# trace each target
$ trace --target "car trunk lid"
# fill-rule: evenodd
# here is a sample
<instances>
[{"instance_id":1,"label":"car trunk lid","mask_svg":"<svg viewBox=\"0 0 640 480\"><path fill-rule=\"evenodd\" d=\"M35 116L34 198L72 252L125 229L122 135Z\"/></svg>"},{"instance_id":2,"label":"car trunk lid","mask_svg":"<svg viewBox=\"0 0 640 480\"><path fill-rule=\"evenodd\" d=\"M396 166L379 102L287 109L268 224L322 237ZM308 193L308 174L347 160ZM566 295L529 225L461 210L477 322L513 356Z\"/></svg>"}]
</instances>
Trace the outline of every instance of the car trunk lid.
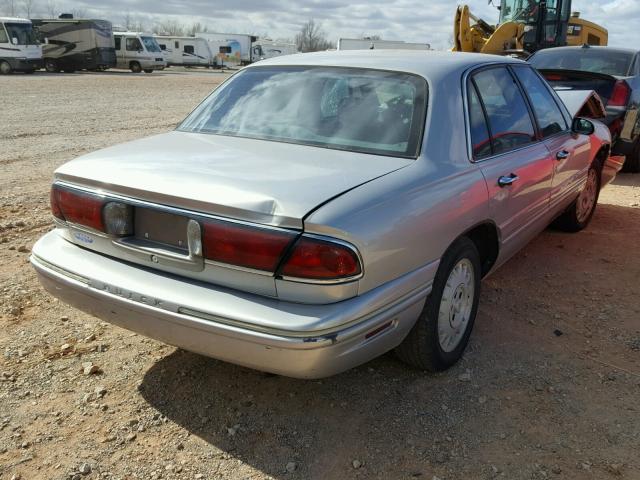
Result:
<instances>
[{"instance_id":1,"label":"car trunk lid","mask_svg":"<svg viewBox=\"0 0 640 480\"><path fill-rule=\"evenodd\" d=\"M583 71L558 69L540 69L539 71L556 90L594 90L601 98L606 108L613 95L617 82L623 81L621 77L599 73Z\"/></svg>"},{"instance_id":2,"label":"car trunk lid","mask_svg":"<svg viewBox=\"0 0 640 480\"><path fill-rule=\"evenodd\" d=\"M159 204L256 223L287 228L302 229L305 215L319 205L351 189L411 164L413 160L282 143L214 135L172 132L123 144L85 155L62 166L55 172L56 179L88 188Z\"/></svg>"}]
</instances>

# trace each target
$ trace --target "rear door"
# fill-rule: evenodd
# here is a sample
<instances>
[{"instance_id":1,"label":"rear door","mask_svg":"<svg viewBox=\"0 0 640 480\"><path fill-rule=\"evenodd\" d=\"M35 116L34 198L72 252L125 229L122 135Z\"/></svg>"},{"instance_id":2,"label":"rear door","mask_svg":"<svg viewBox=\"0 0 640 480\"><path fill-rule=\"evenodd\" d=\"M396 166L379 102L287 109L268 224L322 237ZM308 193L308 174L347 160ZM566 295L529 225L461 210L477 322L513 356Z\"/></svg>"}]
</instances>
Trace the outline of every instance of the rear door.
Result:
<instances>
[{"instance_id":1,"label":"rear door","mask_svg":"<svg viewBox=\"0 0 640 480\"><path fill-rule=\"evenodd\" d=\"M553 164L553 175L551 195L551 209L556 212L560 211L573 201L582 187L588 170L591 154L591 148L589 136L572 134L567 116L561 111L560 101L535 71L531 67L523 65L512 67L529 99L543 141L550 153Z\"/></svg>"},{"instance_id":2,"label":"rear door","mask_svg":"<svg viewBox=\"0 0 640 480\"><path fill-rule=\"evenodd\" d=\"M501 256L507 258L517 251L545 226L548 220L549 204L553 167L548 150L537 134L531 112L518 83L506 66L496 66L477 71L471 75L467 87L473 158L480 167L487 184L492 214L501 234L502 247Z\"/></svg>"}]
</instances>

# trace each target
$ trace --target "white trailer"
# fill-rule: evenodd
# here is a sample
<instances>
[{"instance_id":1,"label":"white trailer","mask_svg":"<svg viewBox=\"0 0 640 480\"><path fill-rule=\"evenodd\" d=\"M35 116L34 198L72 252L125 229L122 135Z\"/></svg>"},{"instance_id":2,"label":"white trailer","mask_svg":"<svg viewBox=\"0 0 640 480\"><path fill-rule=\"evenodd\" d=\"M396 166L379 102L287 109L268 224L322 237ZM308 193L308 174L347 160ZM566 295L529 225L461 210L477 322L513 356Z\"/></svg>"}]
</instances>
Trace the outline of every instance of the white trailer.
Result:
<instances>
[{"instance_id":1,"label":"white trailer","mask_svg":"<svg viewBox=\"0 0 640 480\"><path fill-rule=\"evenodd\" d=\"M214 33L195 33L195 36L202 38L209 42L211 50L218 60L217 64L228 65L232 64L239 65L247 65L255 61L252 54L252 44L257 40L256 36L244 34Z\"/></svg>"},{"instance_id":2,"label":"white trailer","mask_svg":"<svg viewBox=\"0 0 640 480\"><path fill-rule=\"evenodd\" d=\"M340 38L338 42L337 50L355 50L378 49L388 49L411 50L431 50L430 44L426 43L412 43L401 41L375 40L371 39L354 39Z\"/></svg>"},{"instance_id":3,"label":"white trailer","mask_svg":"<svg viewBox=\"0 0 640 480\"><path fill-rule=\"evenodd\" d=\"M32 73L37 69L42 68L42 49L34 31L32 23L29 19L6 17L0 17L0 74L8 74L14 72Z\"/></svg>"},{"instance_id":4,"label":"white trailer","mask_svg":"<svg viewBox=\"0 0 640 480\"><path fill-rule=\"evenodd\" d=\"M252 50L252 55L253 61L255 61L298 53L296 44L280 42L264 39L260 39L253 43Z\"/></svg>"},{"instance_id":5,"label":"white trailer","mask_svg":"<svg viewBox=\"0 0 640 480\"><path fill-rule=\"evenodd\" d=\"M205 39L198 37L177 37L173 36L153 35L158 43L160 48L165 54L168 66L184 66L191 67L195 66L210 67L216 64L215 57L208 43Z\"/></svg>"}]
</instances>

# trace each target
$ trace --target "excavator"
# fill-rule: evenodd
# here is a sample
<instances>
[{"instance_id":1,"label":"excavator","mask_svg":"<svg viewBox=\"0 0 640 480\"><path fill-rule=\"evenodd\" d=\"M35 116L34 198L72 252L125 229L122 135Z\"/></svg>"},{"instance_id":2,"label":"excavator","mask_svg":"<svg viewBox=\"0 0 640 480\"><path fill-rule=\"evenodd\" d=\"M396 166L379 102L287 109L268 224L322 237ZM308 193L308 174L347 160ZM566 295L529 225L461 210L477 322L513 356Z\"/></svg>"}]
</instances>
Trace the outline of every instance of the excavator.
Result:
<instances>
[{"instance_id":1,"label":"excavator","mask_svg":"<svg viewBox=\"0 0 640 480\"><path fill-rule=\"evenodd\" d=\"M500 14L498 24L494 26L473 15L467 5L457 6L454 24L454 44L453 51L484 53L515 56L525 58L540 49L570 45L577 46L586 44L607 46L608 40L608 31L601 26L581 18L579 12L571 12L571 0L501 0L499 7ZM489 0L490 5L494 2Z\"/></svg>"}]
</instances>

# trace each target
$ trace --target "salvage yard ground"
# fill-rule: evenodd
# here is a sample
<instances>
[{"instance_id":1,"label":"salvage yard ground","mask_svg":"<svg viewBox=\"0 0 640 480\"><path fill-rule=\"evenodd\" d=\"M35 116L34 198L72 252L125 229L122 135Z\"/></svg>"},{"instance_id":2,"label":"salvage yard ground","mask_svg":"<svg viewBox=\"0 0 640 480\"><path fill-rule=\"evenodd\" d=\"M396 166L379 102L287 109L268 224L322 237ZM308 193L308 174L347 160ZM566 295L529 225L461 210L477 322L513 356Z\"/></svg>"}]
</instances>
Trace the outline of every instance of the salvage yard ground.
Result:
<instances>
[{"instance_id":1,"label":"salvage yard ground","mask_svg":"<svg viewBox=\"0 0 640 480\"><path fill-rule=\"evenodd\" d=\"M0 78L0 419L0 479L240 479L536 479L640 479L640 175L622 175L604 191L590 228L573 236L548 229L483 284L483 294L475 331L464 361L446 373L431 375L409 369L390 354L342 375L320 381L300 381L260 373L191 354L130 333L65 306L42 291L28 262L29 250L38 237L51 228L47 193L54 168L78 154L171 129L227 74L209 71L174 73L169 71L147 75L108 73L100 74L9 76Z\"/></svg>"}]
</instances>

